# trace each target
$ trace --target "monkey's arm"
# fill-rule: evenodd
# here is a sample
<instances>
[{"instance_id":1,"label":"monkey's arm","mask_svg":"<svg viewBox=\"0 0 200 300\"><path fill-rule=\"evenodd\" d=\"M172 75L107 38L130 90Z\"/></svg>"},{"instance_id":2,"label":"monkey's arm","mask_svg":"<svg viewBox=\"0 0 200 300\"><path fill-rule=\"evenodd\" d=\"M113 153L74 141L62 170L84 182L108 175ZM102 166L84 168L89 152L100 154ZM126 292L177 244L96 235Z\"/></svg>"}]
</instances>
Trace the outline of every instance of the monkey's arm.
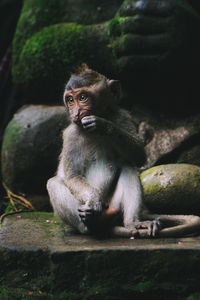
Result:
<instances>
[{"instance_id":1,"label":"monkey's arm","mask_svg":"<svg viewBox=\"0 0 200 300\"><path fill-rule=\"evenodd\" d=\"M62 158L62 155L61 158L60 164L62 164L63 172L63 177L62 175L63 181L64 183L73 196L76 202L77 200L78 202L78 212L79 216L83 223L86 223L91 216L100 214L102 211L102 204L101 200L102 198L100 192L97 188L95 188L90 185L85 177L77 173L76 172L76 166L72 164L71 163L70 167L66 160Z\"/></svg>"},{"instance_id":2,"label":"monkey's arm","mask_svg":"<svg viewBox=\"0 0 200 300\"><path fill-rule=\"evenodd\" d=\"M79 203L78 208L78 212L79 216L82 221L82 222L86 224L91 217L95 215L100 215L102 211L102 199L100 191L96 188L92 187L87 181L87 179L83 176L76 174L72 174L71 170L67 170L65 167L65 175L63 180L65 184L73 196L78 202Z\"/></svg>"},{"instance_id":3,"label":"monkey's arm","mask_svg":"<svg viewBox=\"0 0 200 300\"><path fill-rule=\"evenodd\" d=\"M61 154L60 161L58 169L58 176L62 177L65 184L72 194L80 203L80 204L84 204L92 199L92 198L97 200L99 196L99 191L95 188L90 185L84 175L85 164L86 164L82 149L84 148L83 141L82 137L77 130L75 126L72 125L63 131L63 148Z\"/></svg>"},{"instance_id":4,"label":"monkey's arm","mask_svg":"<svg viewBox=\"0 0 200 300\"><path fill-rule=\"evenodd\" d=\"M88 131L93 131L97 130L112 138L110 140L113 145L118 152L120 152L120 156L124 157L127 161L132 162L134 161L137 166L141 166L145 163L146 157L145 151L142 143L137 135L132 119L129 113L123 110L119 110L119 114L116 116L116 120L109 120L95 116L88 116L83 118L82 121L83 128Z\"/></svg>"},{"instance_id":5,"label":"monkey's arm","mask_svg":"<svg viewBox=\"0 0 200 300\"><path fill-rule=\"evenodd\" d=\"M80 202L80 205L84 205L92 200L94 201L92 202L99 202L100 194L98 190L91 186L83 176L75 175L72 177L71 178L69 174L66 174L65 178L64 176L64 183L70 191L73 196Z\"/></svg>"},{"instance_id":6,"label":"monkey's arm","mask_svg":"<svg viewBox=\"0 0 200 300\"><path fill-rule=\"evenodd\" d=\"M102 211L102 207L101 198L102 200L101 190L89 184L85 175L85 168L87 167L87 163L86 158L83 154L83 149L87 146L84 144L84 140L76 126L70 125L63 133L63 148L60 159L60 162L57 175L61 177L64 183L69 190L73 196L79 203L79 207L81 212L79 215L85 217L86 212L89 216L89 214L98 213Z\"/></svg>"},{"instance_id":7,"label":"monkey's arm","mask_svg":"<svg viewBox=\"0 0 200 300\"><path fill-rule=\"evenodd\" d=\"M142 142L139 138L135 129L135 127L130 116L128 114L126 119L126 116L120 123L120 127L117 123L113 123L111 133L113 140L113 142L116 148L120 153L123 156L130 162L134 161L137 167L141 166L145 163L146 159L146 155L144 147Z\"/></svg>"}]
</instances>

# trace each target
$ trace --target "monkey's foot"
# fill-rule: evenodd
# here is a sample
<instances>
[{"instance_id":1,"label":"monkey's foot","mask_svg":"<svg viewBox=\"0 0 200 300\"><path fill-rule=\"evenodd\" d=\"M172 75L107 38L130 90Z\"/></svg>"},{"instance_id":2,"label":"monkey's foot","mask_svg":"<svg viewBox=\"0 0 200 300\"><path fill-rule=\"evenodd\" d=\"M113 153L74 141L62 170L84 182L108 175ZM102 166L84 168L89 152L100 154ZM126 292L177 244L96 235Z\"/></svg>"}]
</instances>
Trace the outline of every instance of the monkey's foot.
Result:
<instances>
[{"instance_id":1,"label":"monkey's foot","mask_svg":"<svg viewBox=\"0 0 200 300\"><path fill-rule=\"evenodd\" d=\"M134 237L145 238L154 237L152 238L157 237L161 228L161 224L159 219L154 219L156 220L148 221L143 221L134 223L126 226L127 229L131 230Z\"/></svg>"},{"instance_id":2,"label":"monkey's foot","mask_svg":"<svg viewBox=\"0 0 200 300\"><path fill-rule=\"evenodd\" d=\"M78 231L82 234L87 235L89 232L88 228L84 223L80 223L78 227Z\"/></svg>"}]
</instances>

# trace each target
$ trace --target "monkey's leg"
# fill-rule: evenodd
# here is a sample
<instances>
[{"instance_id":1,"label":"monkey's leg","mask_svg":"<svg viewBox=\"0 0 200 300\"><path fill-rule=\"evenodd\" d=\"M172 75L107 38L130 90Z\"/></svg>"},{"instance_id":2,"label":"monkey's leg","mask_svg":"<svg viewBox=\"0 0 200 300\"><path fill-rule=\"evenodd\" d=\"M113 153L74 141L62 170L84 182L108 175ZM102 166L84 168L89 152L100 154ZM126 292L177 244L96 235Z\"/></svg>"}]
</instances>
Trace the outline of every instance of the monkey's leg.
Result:
<instances>
[{"instance_id":1,"label":"monkey's leg","mask_svg":"<svg viewBox=\"0 0 200 300\"><path fill-rule=\"evenodd\" d=\"M54 177L49 179L47 183L47 188L52 206L55 213L58 216L66 223L70 225L81 233L83 234L88 232L86 225L80 219L78 211L79 203L73 196L65 185L60 177L56 176Z\"/></svg>"},{"instance_id":2,"label":"monkey's leg","mask_svg":"<svg viewBox=\"0 0 200 300\"><path fill-rule=\"evenodd\" d=\"M123 167L121 171L117 184L109 206L110 209L121 210L123 214L123 222L125 227L127 227L134 222L140 221L139 220L139 216L140 208L142 200L142 189L139 177L139 175L136 168L127 167Z\"/></svg>"},{"instance_id":3,"label":"monkey's leg","mask_svg":"<svg viewBox=\"0 0 200 300\"><path fill-rule=\"evenodd\" d=\"M109 201L109 195L113 185L113 181L115 181L116 167L110 167L109 163L103 159L99 159L92 163L92 164L85 174L86 179L88 184L95 189L98 193L97 197L95 197L95 193L91 194L91 202L86 202L83 204L79 205L79 214L84 223L88 221L89 218L94 224L96 219L99 224L99 218L102 214L102 211Z\"/></svg>"},{"instance_id":4,"label":"monkey's leg","mask_svg":"<svg viewBox=\"0 0 200 300\"><path fill-rule=\"evenodd\" d=\"M124 227L118 226L113 229L113 234L117 236L125 236L123 237L138 236L147 237L156 236L159 229L159 221L156 220L139 222L139 217L140 209L142 202L142 189L140 180L139 175L136 168L124 167L121 171L114 193L109 206L109 210L114 210L118 211L121 210L123 214L123 219Z\"/></svg>"}]
</instances>

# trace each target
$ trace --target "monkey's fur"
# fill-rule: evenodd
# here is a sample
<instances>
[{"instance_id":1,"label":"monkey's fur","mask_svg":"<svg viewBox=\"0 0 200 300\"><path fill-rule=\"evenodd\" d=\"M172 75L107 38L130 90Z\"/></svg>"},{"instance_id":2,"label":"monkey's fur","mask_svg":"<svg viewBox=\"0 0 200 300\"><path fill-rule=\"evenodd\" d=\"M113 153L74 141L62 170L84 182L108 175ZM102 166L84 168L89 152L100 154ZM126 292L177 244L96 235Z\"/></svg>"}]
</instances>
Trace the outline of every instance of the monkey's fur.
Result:
<instances>
[{"instance_id":1,"label":"monkey's fur","mask_svg":"<svg viewBox=\"0 0 200 300\"><path fill-rule=\"evenodd\" d=\"M70 79L66 86L64 94L64 101L71 119L71 124L63 131L63 146L56 176L48 180L47 187L54 212L64 221L81 233L101 234L105 235L109 234L126 237L137 236L147 237L164 236L175 236L184 235L196 232L200 227L200 218L195 216L184 216L148 215L148 221L141 221L142 190L137 167L143 165L145 158L144 148L137 135L134 123L130 114L118 106L120 95L120 85L118 81L111 80L83 65ZM172 225L172 227L160 230L160 220L165 226Z\"/></svg>"}]
</instances>

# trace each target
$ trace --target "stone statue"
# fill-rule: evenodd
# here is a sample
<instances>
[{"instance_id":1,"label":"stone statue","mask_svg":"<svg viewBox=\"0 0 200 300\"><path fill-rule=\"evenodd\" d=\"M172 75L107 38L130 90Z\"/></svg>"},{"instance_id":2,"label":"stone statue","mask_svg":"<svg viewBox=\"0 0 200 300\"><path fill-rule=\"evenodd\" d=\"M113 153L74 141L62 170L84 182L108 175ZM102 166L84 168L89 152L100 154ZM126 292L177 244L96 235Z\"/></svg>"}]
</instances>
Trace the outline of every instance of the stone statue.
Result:
<instances>
[{"instance_id":1,"label":"stone statue","mask_svg":"<svg viewBox=\"0 0 200 300\"><path fill-rule=\"evenodd\" d=\"M139 103L151 108L168 110L176 112L192 110L191 102L195 103L197 83L194 73L194 68L198 68L200 64L199 52L200 48L199 36L200 22L199 14L200 10L200 5L192 0L127 0L103 1L99 0L91 1L87 0L69 1L47 1L39 2L25 0L13 43L13 76L14 82L21 85L26 92L25 102L40 103L51 101L58 102L63 90L63 85L73 71L80 63L85 62L92 68L108 76L119 79L122 83L125 93L122 105L128 105L127 99L132 99L130 104Z\"/></svg>"},{"instance_id":2,"label":"stone statue","mask_svg":"<svg viewBox=\"0 0 200 300\"><path fill-rule=\"evenodd\" d=\"M13 81L22 91L18 108L23 104L61 104L64 85L76 67L84 62L97 71L104 74L109 78L119 79L122 84L123 93L121 106L129 109L133 116L138 131L144 142L148 159L144 169L157 165L180 162L200 165L200 149L199 138L200 134L199 111L196 99L199 94L199 79L195 71L200 65L200 6L199 1L191 0L93 0L35 1L25 0L23 6L13 42ZM2 171L4 180L11 190L28 194L43 193L44 183L55 171L55 161L59 151L57 139L48 139L48 143L44 145L47 138L46 133L44 138L42 133L51 131L47 129L57 122L57 128L64 129L64 110L57 112L49 118L47 112L54 109L44 106L38 108L30 106L18 112L5 131L2 154ZM29 161L42 162L38 164L43 171L42 179L38 181L38 168L29 170ZM26 182L31 177L30 191ZM34 109L33 119L28 117ZM53 159L52 149L55 149L55 160ZM34 151L37 143L40 152ZM24 157L27 163L20 163L23 158L18 157ZM55 137L60 136L55 131ZM33 129L36 134L31 134Z\"/></svg>"}]
</instances>

